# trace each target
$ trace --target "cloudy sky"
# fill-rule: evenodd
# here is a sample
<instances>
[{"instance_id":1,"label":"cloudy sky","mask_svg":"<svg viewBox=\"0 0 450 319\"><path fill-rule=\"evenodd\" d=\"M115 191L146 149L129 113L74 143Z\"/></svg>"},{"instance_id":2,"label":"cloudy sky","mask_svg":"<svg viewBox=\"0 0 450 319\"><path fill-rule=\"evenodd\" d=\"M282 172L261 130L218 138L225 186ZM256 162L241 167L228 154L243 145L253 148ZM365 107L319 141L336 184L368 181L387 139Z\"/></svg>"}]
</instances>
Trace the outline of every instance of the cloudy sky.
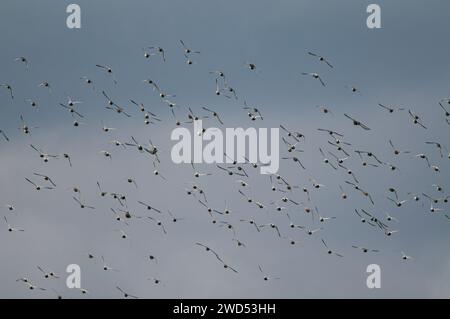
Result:
<instances>
[{"instance_id":1,"label":"cloudy sky","mask_svg":"<svg viewBox=\"0 0 450 319\"><path fill-rule=\"evenodd\" d=\"M382 29L370 30L366 25L368 1L180 1L77 1L81 8L81 30L66 28L66 7L71 1L1 1L0 6L2 40L0 83L9 83L14 91L14 101L3 87L0 91L0 129L9 135L10 143L0 138L0 211L12 226L26 231L9 233L5 222L0 227L0 298L54 298L52 288L65 297L120 298L116 285L137 296L148 298L338 298L343 297L382 298L450 297L450 218L450 206L442 201L434 205L445 210L440 213L430 213L430 202L423 197L415 203L409 193L426 193L438 198L447 197L450 177L448 150L441 159L438 149L425 141L447 142L450 128L437 101L450 95L448 20L450 5L447 1L380 1ZM190 165L174 165L169 154L173 143L169 138L176 122L168 107L143 79L153 79L163 90L175 95L177 121L187 121L187 106L203 116L202 105L218 111L225 125L206 119L205 125L222 127L286 127L305 133L306 139L297 145L305 171L292 161L282 160L279 174L301 188L288 193L272 192L269 178L247 165L249 187L239 187L238 176L229 176L212 165L197 165L196 170L213 174L197 179ZM318 147L335 152L328 135L316 131L320 127L342 132L351 156L345 163L375 200L375 206L344 182L351 179L343 168L336 171L322 162ZM213 223L205 208L184 190L200 184L207 196L208 205L218 210L230 207L230 216L213 215L215 219L233 224L237 238L247 246L238 248L230 230ZM112 139L130 143L132 135L144 145L150 138L160 151L161 164L157 167L166 180L154 175L153 158L130 147L124 150L109 143ZM126 194L128 209L140 218L129 219L128 225L116 221L109 208L120 209L118 202L98 195L97 180L106 191ZM360 222L353 209L366 209L385 221L385 212L396 217L400 222L389 222L390 230L400 230L389 238L379 229ZM317 206L322 215L338 217L322 225L305 213L302 205L287 204L284 213L276 212L274 203L284 195L311 208ZM87 297L65 287L66 265L80 264L82 287L91 291ZM238 100L214 95L216 88L213 70L223 70L230 85L237 90ZM366 288L366 266L375 263L381 266L381 289ZM57 104L67 102L67 97L84 102L76 107L83 116L81 127L73 127L74 118ZM355 150L369 150L387 164L377 167L363 167ZM275 223L283 236L300 242L294 246L267 227L259 232L239 219L253 219L259 224ZM142 102L163 121L145 126L143 116L129 99ZM24 178L46 184L32 173L49 175L58 187L38 192ZM62 158L43 163L30 143L50 154L71 154L73 168ZM102 90L132 115L128 118L107 109ZM195 245L196 241L209 245L239 274L226 270L214 256ZM244 101L261 109L264 120L250 121L243 107ZM165 49L166 63L157 55L145 60L143 47L160 46ZM187 65L179 39L202 53L191 55L194 65ZM323 229L310 237L300 229L290 229L286 211L294 224ZM390 186L398 191L399 200L409 200L399 209L386 198ZM25 276L48 291L31 291L15 280ZM96 210L81 209L73 199L72 187L81 189L81 199ZM370 132L354 126L343 114L350 114L371 128ZM440 166L440 173L433 172L424 161L414 157L421 152L427 154L432 165ZM37 265L62 275L60 279L44 279ZM267 207L259 210L239 194L239 189ZM330 59L333 69L307 54L311 50ZM144 201L164 211L162 215L147 211L136 202ZM406 109L390 114L378 107L378 102ZM412 123L408 109L420 115L426 130ZM111 66L118 81L114 82L96 63ZM302 72L319 72L327 87L310 77L301 76ZM388 143L391 138L397 147L412 153L395 156ZM21 133L20 114L31 129L31 136ZM345 257L329 256L320 239ZM147 215L162 220L167 230L166 235ZM261 265L268 276L281 279L265 282L257 266ZM29 68L13 60L22 55L29 59ZM380 250L366 255L351 245ZM117 271L103 271L101 257ZM93 79L95 90L82 81L82 75ZM316 105L326 105L333 114L322 114ZM342 201L339 185L343 185L350 198ZM173 224L166 210L183 219ZM258 72L251 72L244 63L256 63ZM318 190L312 188L312 178L325 186ZM50 82L51 92L37 85L43 81ZM38 109L33 109L25 99L38 100ZM301 190L304 186L311 191L311 202ZM105 150L112 154L111 161L98 152ZM108 133L101 131L103 125L117 129ZM443 185L443 194L436 191L432 184ZM126 182L129 177L135 178L138 188ZM282 157L289 156L284 145L280 145ZM402 261L402 251L415 259ZM129 238L122 240L118 229L124 230ZM360 93L352 93L349 86L358 86ZM149 254L157 256L158 263L149 261ZM15 205L15 212L8 212L7 204ZM156 285L148 278L159 278L161 283ZM393 173L387 163L399 167Z\"/></svg>"}]
</instances>

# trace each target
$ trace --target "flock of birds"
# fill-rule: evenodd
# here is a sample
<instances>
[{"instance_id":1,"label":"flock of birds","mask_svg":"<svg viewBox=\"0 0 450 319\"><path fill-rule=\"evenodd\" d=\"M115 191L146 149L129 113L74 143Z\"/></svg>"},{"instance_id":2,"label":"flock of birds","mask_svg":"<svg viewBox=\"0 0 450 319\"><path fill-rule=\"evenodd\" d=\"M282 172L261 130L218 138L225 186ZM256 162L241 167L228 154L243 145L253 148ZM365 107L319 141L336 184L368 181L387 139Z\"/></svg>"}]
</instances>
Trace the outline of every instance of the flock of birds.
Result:
<instances>
[{"instance_id":1,"label":"flock of birds","mask_svg":"<svg viewBox=\"0 0 450 319\"><path fill-rule=\"evenodd\" d=\"M303 240L298 240L297 231L318 238L326 254L343 258L345 253L335 250L326 239L326 226L341 216L323 216L314 200L314 192L320 192L328 187L313 178L309 178L305 185L301 185L289 175L274 174L267 176L267 184L260 186L269 188L275 199L271 201L259 200L250 187L254 175L259 173L258 164L248 161L244 163L210 165L208 171L200 172L194 164L185 168L192 171L192 181L184 189L186 196L192 199L192 215L199 211L206 211L204 218L209 218L213 225L229 230L230 241L240 248L245 248L246 244L240 239L237 224L248 224L255 232L255 236L262 232L271 232L289 245L301 245ZM340 200L345 201L358 196L367 200L367 208L357 208L351 213L367 227L375 229L389 237L398 232L396 225L400 225L400 219L383 212L376 213L375 200L366 183L358 177L358 170L363 168L398 170L398 166L380 157L371 150L357 148L337 129L318 127L316 134L327 136L327 143L318 147L315 154L309 155L321 159L324 170L345 172L348 177L339 184ZM143 199L130 204L129 194L104 189L101 183L97 181L98 199L109 200L110 212L105 218L115 218L118 225L115 230L121 239L126 240L132 231L132 223L141 223L145 220L152 224L161 232L161 236L169 235L167 224L182 221L186 216L180 218L168 207L155 207L150 200ZM195 111L177 100L177 96L166 91L153 79L143 79L142 83L149 86L159 97L168 117L173 119L174 126L188 126L199 120L208 119L219 125L225 125L225 120L218 110L204 106ZM171 125L170 121L152 111L143 103L129 99L129 106L124 106L111 97L110 92L100 89L101 83L95 83L90 76L81 76L80 80L105 99L105 110L124 118L135 117L134 112L143 118L143 125ZM408 202L421 203L429 212L450 220L445 208L450 196L445 194L445 185L433 184L428 193L404 193L399 189L391 187L386 189L386 199L396 207L401 207ZM179 186L182 182L170 180L160 169L162 159L159 145L152 142L142 143L140 137L130 136L128 140L112 140L107 143L116 147L117 152L130 152L134 150L136 155L146 155L151 164L155 184L171 182ZM433 140L426 141L429 153L416 152L399 148L392 139L385 144L392 152L393 158L407 157L411 160L424 161L423 169L429 169L431 174L440 174L443 161L450 158L449 150L441 142ZM226 71L212 69L209 73L211 80L211 94L238 103L250 121L264 121L263 110L259 107L247 104L232 86ZM221 172L223 179L229 178L235 181L241 202L235 202L232 206L245 205L241 212L232 211L229 205L218 209L208 198L215 190L206 187L208 176ZM309 172L302 159L309 156L300 148L313 132L306 133L280 124L283 153L282 160L291 160L301 172ZM52 287L51 280L62 280L63 276L37 264L36 268L47 281L37 284L38 278L31 278L25 274L16 281L31 290L54 291L58 299L63 297ZM54 190L61 186L56 175L35 172L31 175L23 177L23 191L30 187L39 193ZM36 158L50 165L55 160L66 160L68 170L77 165L70 153L52 154L45 151L44 144L29 143L29 149L36 153ZM224 270L239 274L239 269L206 240L192 244L215 260ZM71 115L73 128L87 125L79 104L87 103L69 97L55 105ZM414 110L380 103L377 107L388 114L403 112L418 129L428 130L428 124ZM5 230L10 233L20 233L28 231L15 223L16 203L7 203L4 208L9 212L4 216ZM71 186L69 199L81 210L97 211L96 204L87 202L81 188ZM143 48L143 59L151 59L155 63L167 63L166 50L158 46ZM8 99L14 103L20 100L21 89L2 82L0 95L3 105ZM187 66L195 65L202 55L180 40L180 56L184 56ZM112 81L115 86L120 84L112 67L101 64L92 67L92 72L104 72L106 81ZM344 117L352 125L369 134L372 129L365 121L345 112ZM436 105L442 112L442 118L450 127L450 98L445 98L437 101ZM23 115L18 114L21 134L29 137L38 127L32 126ZM306 52L308 56L332 71L335 67L328 59L314 52ZM99 261L104 271L120 271L108 265L103 256L87 252L86 258ZM244 211L268 212L269 222L261 223ZM323 87L328 85L319 73L305 72L301 76L309 77ZM14 139L19 137L0 128L0 133L4 143L15 143ZM18 57L14 61L32 73L30 61L25 57ZM364 253L375 253L380 251L356 243L351 247ZM266 273L262 265L255 265L264 281L279 279ZM36 86L55 96L51 82L43 81ZM107 147L97 153L111 162L115 154ZM139 298L116 284L117 294L127 298ZM269 221L272 214L285 216L285 225ZM316 109L325 115L338 115L328 107L321 105ZM38 109L42 103L35 99L23 98L33 109ZM125 182L131 185L130 192L139 187L138 181L130 176ZM261 72L255 63L244 63L248 72ZM314 227L296 221L302 218L303 213L313 221ZM116 128L108 127L102 122L102 132L113 134ZM151 254L146 257L151 262L156 262L164 257ZM406 261L414 258L402 251L398 258ZM351 94L360 94L359 87L347 86ZM158 286L163 282L160 278L150 277L150 281ZM79 289L82 294L91 293L83 287ZM354 158L360 164L357 170Z\"/></svg>"}]
</instances>

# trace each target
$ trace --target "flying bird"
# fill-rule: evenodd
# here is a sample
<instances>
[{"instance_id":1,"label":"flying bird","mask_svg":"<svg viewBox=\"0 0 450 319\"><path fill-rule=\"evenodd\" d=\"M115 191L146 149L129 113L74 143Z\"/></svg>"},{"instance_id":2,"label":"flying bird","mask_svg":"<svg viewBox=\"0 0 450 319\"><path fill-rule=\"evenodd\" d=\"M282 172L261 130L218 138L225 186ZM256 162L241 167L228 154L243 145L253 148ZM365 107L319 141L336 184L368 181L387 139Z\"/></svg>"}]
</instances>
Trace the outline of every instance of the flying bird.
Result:
<instances>
[{"instance_id":1,"label":"flying bird","mask_svg":"<svg viewBox=\"0 0 450 319\"><path fill-rule=\"evenodd\" d=\"M308 76L310 76L315 79L319 80L322 85L323 86L325 87L326 85L324 81L322 80L321 76L317 73L312 73L304 72L300 74Z\"/></svg>"},{"instance_id":2,"label":"flying bird","mask_svg":"<svg viewBox=\"0 0 450 319\"><path fill-rule=\"evenodd\" d=\"M331 68L333 68L333 66L327 59L322 56L315 53L309 51L308 54L314 57L318 58L319 61L324 63L328 65Z\"/></svg>"}]
</instances>

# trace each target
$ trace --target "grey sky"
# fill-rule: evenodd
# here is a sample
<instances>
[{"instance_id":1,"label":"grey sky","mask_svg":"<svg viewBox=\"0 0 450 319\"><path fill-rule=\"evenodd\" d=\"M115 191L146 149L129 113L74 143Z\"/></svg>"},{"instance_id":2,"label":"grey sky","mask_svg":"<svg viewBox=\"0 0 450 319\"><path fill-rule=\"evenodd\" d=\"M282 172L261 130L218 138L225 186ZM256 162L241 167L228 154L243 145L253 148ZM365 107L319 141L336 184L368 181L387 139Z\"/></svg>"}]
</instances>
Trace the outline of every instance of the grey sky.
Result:
<instances>
[{"instance_id":1,"label":"grey sky","mask_svg":"<svg viewBox=\"0 0 450 319\"><path fill-rule=\"evenodd\" d=\"M366 26L366 6L374 1L75 1L81 6L82 29L70 30L65 26L67 1L1 1L0 5L1 51L0 83L11 83L16 97L12 102L6 90L0 89L0 128L8 134L12 142L0 141L0 208L11 224L27 231L9 234L3 221L0 227L0 297L54 297L51 292L31 292L15 280L25 275L42 287L57 289L64 297L77 298L81 293L65 289L65 267L74 262L82 268L82 286L92 292L88 297L121 298L116 285L140 297L222 298L399 297L450 297L450 221L441 214L430 214L428 201L410 202L397 209L386 198L388 187L398 188L400 199L412 198L407 192L426 193L442 198L430 185L439 183L448 192L449 158L440 159L437 149L423 143L432 139L447 145L450 128L436 102L450 95L448 20L450 5L447 1L376 1L382 8L382 30L369 30ZM227 127L278 127L280 123L307 136L299 156L308 170L302 171L295 163L283 161L279 172L293 184L310 188L313 208L316 204L323 215L339 217L324 226L324 230L310 237L300 230L291 230L286 216L276 212L269 203L284 195L270 191L269 178L248 166L250 188L243 191L264 202L269 209L263 213L240 197L236 180L207 165L199 165L197 170L211 172L213 176L195 179L190 165L174 165L170 158L170 134L176 123L168 108L142 79L154 79L162 89L177 95L173 100L202 114L201 105L219 111ZM397 165L400 171L392 172L386 167L363 168L356 153L346 162L377 203L373 207L361 194L345 186L350 199L341 201L338 186L351 179L342 169L336 172L323 163L318 148L333 150L327 143L329 137L316 131L319 126L343 132L350 149L371 150L384 161ZM186 219L174 225L166 215L149 214L166 222L167 236L149 220L130 220L130 227L116 222L109 208L121 208L115 201L98 197L97 180L106 190L127 193L129 209L142 217L149 215L136 201L141 200ZM229 221L236 227L237 236L247 247L237 248L228 230L213 224L205 209L183 191L194 180L205 188L210 206L223 210L226 201L232 210L231 216L216 219ZM145 144L149 138L162 149L160 170L167 182L153 175L152 159L130 148L124 151L107 143L112 139L129 141L132 135ZM353 209L365 208L381 217L387 212L401 220L391 228L401 230L390 237L360 222ZM238 101L215 96L214 70L223 70L239 97ZM72 127L73 118L57 104L66 102L66 95L84 102L77 107L85 117L82 128ZM302 242L294 247L267 228L258 233L252 226L238 221L243 218L279 225L282 234ZM377 107L377 103L410 108L421 115L428 131L413 125L406 111L390 114ZM32 172L51 175L58 189L36 193L24 177L39 181ZM375 262L382 268L382 289L369 290L366 286L366 267ZM74 166L61 159L44 164L30 147L30 142L51 154L71 153ZM148 127L129 99L144 103L164 121ZM314 228L322 226L305 214L302 207L288 206L295 223ZM214 257L195 245L197 241L212 246L239 274L226 271ZM107 110L101 89L133 115L129 119ZM158 55L146 61L141 48L153 45L165 48L168 62L163 63ZM241 108L244 100L260 108L265 120L252 122ZM81 187L83 200L97 208L94 212L79 209L69 189L74 186ZM196 64L187 66L179 39L202 54L192 56ZM35 266L39 265L64 275L62 280L45 280ZM412 157L425 152L442 171L437 175L423 161ZM349 113L373 129L368 133L353 125L342 114ZM19 131L21 113L29 125L39 127L26 137ZM95 64L111 65L118 80L117 86ZM320 53L334 64L333 70L307 54L307 50ZM319 72L328 86L324 88L314 79L300 76L301 72ZM389 139L412 155L394 156L388 144ZM364 254L352 248L353 244L381 250L378 254ZM321 243L321 238L344 257L328 256ZM259 263L270 276L282 279L264 282L258 269ZM101 254L118 272L103 272ZM13 59L25 55L30 61L29 71ZM95 92L79 79L85 75L94 79ZM310 177L326 185L324 189L312 191ZM307 200L300 189L288 195L299 202ZM315 106L326 104L334 114L324 116ZM34 110L23 100L29 98L39 100L39 110ZM46 79L52 86L52 95L37 85ZM252 74L243 64L253 62L261 71ZM101 132L101 122L118 130L110 133ZM113 153L111 162L98 153L103 149ZM352 94L345 85L357 85L361 94ZM175 112L180 120L186 120L186 108ZM17 215L7 211L4 204L15 204ZM130 238L122 240L116 230L125 229ZM414 260L402 262L401 251L413 256ZM130 176L137 180L138 190L125 181ZM164 285L155 286L148 278L159 277ZM441 202L436 205L449 214L449 205ZM159 258L157 265L146 258L151 253ZM87 260L88 252L97 256L97 261Z\"/></svg>"}]
</instances>

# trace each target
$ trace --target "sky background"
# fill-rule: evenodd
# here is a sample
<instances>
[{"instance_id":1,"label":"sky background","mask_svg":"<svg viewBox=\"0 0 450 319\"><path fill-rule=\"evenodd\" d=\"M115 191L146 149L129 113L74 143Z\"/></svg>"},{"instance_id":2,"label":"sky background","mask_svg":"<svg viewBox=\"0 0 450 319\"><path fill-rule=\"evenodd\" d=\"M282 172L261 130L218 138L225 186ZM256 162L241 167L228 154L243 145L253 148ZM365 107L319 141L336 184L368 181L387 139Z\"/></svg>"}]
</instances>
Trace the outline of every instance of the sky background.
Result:
<instances>
[{"instance_id":1,"label":"sky background","mask_svg":"<svg viewBox=\"0 0 450 319\"><path fill-rule=\"evenodd\" d=\"M8 83L15 89L13 102L5 89L0 89L0 128L12 139L9 143L0 138L0 212L16 227L26 231L9 233L4 222L0 227L0 298L54 298L51 287L67 298L120 298L116 286L142 298L450 298L450 219L429 212L430 202L424 199L396 208L386 197L389 186L398 189L400 199L412 199L408 192L444 197L431 186L438 183L447 191L450 175L449 160L424 141L448 142L450 128L437 102L450 95L449 44L448 39L450 3L446 1L377 1L382 9L382 29L370 30L366 25L368 1L139 1L80 1L82 29L74 30L66 28L66 1L2 1L0 5L0 83ZM242 191L267 204L264 212L247 203L238 193L237 177L230 177L209 164L196 166L197 170L214 174L196 179L190 166L172 164L170 135L176 124L168 108L143 80L150 78L164 90L177 96L173 99L183 107L175 112L178 120L187 120L186 105L202 115L202 105L218 111L227 127L277 127L281 124L306 135L305 141L299 144L304 171L294 162L282 160L279 173L295 185L311 189L311 207L317 206L324 216L337 216L313 237L289 228L289 219L269 204L285 194L271 192L269 178L248 166L249 187ZM323 163L318 147L333 151L327 135L317 131L318 126L344 132L348 150L370 150L384 161L399 166L395 173L384 167L363 167L354 151L346 162L375 200L375 207L353 189L344 185L350 199L342 201L338 186L351 179L343 170L335 171ZM237 247L230 231L212 224L206 210L184 192L194 180L205 189L209 205L217 209L231 208L231 215L214 217L234 224L237 238L246 244L246 248ZM142 144L151 138L161 151L159 169L167 181L153 175L152 158L129 147L125 150L107 143L114 139L129 142L132 135ZM360 222L353 209L367 209L382 218L386 211L400 220L389 224L399 232L390 237ZM99 198L96 181L107 191L127 194L128 209L145 219L131 219L128 226L117 222L109 208L121 208L112 198ZM65 266L75 263L82 267L82 286L91 292L86 296L65 287ZM216 97L213 70L223 70L231 86L237 90L238 100ZM413 125L406 111L390 114L378 107L377 103L404 107L420 114L428 130ZM82 127L72 127L73 117L57 104L67 102L67 96L84 102L76 107L84 116ZM260 224L274 222L283 234L302 243L292 246L270 229L257 230L238 220L252 218ZM26 177L42 183L33 172L50 175L58 187L54 190L37 192L25 181ZM366 267L374 262L382 267L381 289L366 288ZM313 228L322 226L305 214L302 206L288 205L293 222ZM28 145L33 144L51 154L70 153L74 167L61 158L45 164ZM128 100L142 102L164 121L146 127L143 116ZM239 274L225 270L213 256L195 245L199 241L215 249ZM131 114L130 119L107 110L102 90ZM136 201L141 200L185 219L173 224L167 214L148 213ZM251 122L242 108L244 100L260 109L265 120ZM161 46L166 50L166 63L158 56L144 59L142 47ZM81 210L72 199L74 186L80 188L83 201L96 207L95 211ZM192 56L195 65L186 65L179 39L202 54ZM435 173L413 155L425 152L442 171ZM25 276L48 291L30 291L15 279ZM355 126L342 115L347 112L373 129L367 132ZM334 66L333 70L307 54L308 50L324 55ZM63 279L44 279L37 265L62 275ZM397 147L413 152L395 158L388 143L391 138ZM322 238L345 258L327 255L321 243ZM20 114L32 128L31 137L20 132ZM167 227L166 236L145 215L161 219ZM112 66L118 85L95 64ZM319 72L327 86L309 77L300 76L302 72ZM298 188L286 196L305 203L306 197ZM364 254L351 245L379 249L380 253ZM119 272L103 272L100 257ZM326 185L322 190L312 190L310 178ZM327 105L334 114L323 115L315 105ZM13 60L20 56L28 57L30 69ZM281 279L264 282L258 265L270 276ZM79 78L86 75L94 81L95 91ZM44 79L51 84L52 92L37 86ZM40 106L35 110L24 100L28 98L37 100ZM246 62L256 63L258 73L247 70ZM129 176L135 178L139 189L125 182ZM103 149L112 153L112 161L99 154ZM123 240L116 229L124 229L130 238ZM104 134L101 124L118 129ZM353 94L346 85L359 87L360 94ZM17 209L13 214L3 207L12 203ZM415 258L404 262L401 251ZM158 257L158 263L148 261L150 253ZM160 278L162 284L154 285L150 277ZM439 203L448 215L449 204ZM282 157L288 153L280 144ZM220 125L209 120L206 125ZM89 261L89 253L97 257Z\"/></svg>"}]
</instances>

